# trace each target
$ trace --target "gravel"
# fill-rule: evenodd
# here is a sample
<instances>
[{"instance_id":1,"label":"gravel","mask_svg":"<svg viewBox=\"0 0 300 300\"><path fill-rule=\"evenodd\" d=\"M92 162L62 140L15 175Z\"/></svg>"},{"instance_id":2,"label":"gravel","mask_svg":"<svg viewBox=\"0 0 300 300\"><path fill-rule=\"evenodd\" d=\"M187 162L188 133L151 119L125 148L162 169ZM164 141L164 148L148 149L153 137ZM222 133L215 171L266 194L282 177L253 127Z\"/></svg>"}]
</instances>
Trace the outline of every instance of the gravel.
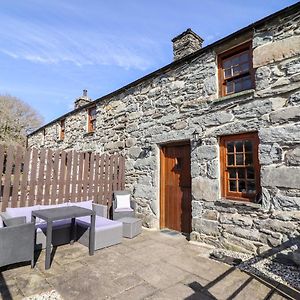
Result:
<instances>
[{"instance_id":1,"label":"gravel","mask_svg":"<svg viewBox=\"0 0 300 300\"><path fill-rule=\"evenodd\" d=\"M215 256L215 252L220 253L227 256L241 259L243 262L236 266L236 267L240 269L254 274L260 276L264 276L275 280L280 283L287 285L296 289L300 291L300 267L291 263L290 265L278 262L278 257L282 256L287 258L291 257L292 253L292 248L287 248L267 257L255 256L254 255L236 252L223 249L217 249L213 251Z\"/></svg>"},{"instance_id":2,"label":"gravel","mask_svg":"<svg viewBox=\"0 0 300 300\"><path fill-rule=\"evenodd\" d=\"M25 300L63 300L63 298L59 295L57 291L54 290L40 294L35 295L24 298L22 299Z\"/></svg>"}]
</instances>

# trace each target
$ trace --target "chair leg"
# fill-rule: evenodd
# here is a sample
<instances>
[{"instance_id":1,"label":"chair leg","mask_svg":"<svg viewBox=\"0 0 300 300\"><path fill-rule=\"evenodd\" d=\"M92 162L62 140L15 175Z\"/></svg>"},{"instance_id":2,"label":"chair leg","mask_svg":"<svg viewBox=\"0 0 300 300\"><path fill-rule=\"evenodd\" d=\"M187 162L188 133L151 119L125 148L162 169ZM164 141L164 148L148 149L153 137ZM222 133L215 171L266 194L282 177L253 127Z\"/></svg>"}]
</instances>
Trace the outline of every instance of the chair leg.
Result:
<instances>
[{"instance_id":1,"label":"chair leg","mask_svg":"<svg viewBox=\"0 0 300 300\"><path fill-rule=\"evenodd\" d=\"M33 269L35 265L34 256L31 260L31 268Z\"/></svg>"}]
</instances>

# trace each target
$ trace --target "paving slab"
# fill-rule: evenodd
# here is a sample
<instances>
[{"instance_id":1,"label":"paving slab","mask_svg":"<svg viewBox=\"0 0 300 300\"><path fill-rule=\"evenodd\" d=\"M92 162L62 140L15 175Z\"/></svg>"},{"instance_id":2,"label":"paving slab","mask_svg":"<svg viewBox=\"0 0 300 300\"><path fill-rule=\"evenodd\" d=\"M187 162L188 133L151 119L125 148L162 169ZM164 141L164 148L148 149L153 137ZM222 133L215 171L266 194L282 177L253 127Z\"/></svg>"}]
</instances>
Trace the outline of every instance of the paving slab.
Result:
<instances>
[{"instance_id":1,"label":"paving slab","mask_svg":"<svg viewBox=\"0 0 300 300\"><path fill-rule=\"evenodd\" d=\"M134 287L131 289L127 290L113 298L113 299L124 300L136 300L145 299L146 297L151 295L155 293L156 291L156 289L154 287L147 283L143 283L139 285Z\"/></svg>"},{"instance_id":2,"label":"paving slab","mask_svg":"<svg viewBox=\"0 0 300 300\"><path fill-rule=\"evenodd\" d=\"M168 288L168 287L177 283L185 278L188 274L189 273L165 262L159 262L161 263L150 265L149 264L146 268L140 269L136 272L140 277L150 284L158 289Z\"/></svg>"}]
</instances>

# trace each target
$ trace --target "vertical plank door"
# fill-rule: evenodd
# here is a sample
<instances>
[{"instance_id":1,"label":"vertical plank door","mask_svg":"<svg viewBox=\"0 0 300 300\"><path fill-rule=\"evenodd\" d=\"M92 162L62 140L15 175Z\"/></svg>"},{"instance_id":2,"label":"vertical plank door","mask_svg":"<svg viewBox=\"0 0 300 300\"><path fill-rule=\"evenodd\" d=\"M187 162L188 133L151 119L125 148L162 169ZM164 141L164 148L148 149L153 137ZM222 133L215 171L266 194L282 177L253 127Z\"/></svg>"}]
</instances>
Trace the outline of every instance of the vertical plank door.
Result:
<instances>
[{"instance_id":1,"label":"vertical plank door","mask_svg":"<svg viewBox=\"0 0 300 300\"><path fill-rule=\"evenodd\" d=\"M162 148L161 155L161 215L160 222L161 228L167 228L186 233L191 233L191 185L190 162L190 144L184 144L180 145L173 144L175 145L167 145Z\"/></svg>"}]
</instances>

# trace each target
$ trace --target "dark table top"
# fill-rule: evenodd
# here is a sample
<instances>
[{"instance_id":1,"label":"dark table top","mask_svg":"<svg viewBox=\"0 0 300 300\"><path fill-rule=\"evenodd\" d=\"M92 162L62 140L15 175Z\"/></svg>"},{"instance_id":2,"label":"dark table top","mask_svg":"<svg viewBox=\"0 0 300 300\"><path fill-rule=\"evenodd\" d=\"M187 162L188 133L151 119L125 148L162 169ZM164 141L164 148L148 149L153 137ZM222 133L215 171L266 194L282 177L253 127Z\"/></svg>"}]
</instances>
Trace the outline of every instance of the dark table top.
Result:
<instances>
[{"instance_id":1,"label":"dark table top","mask_svg":"<svg viewBox=\"0 0 300 300\"><path fill-rule=\"evenodd\" d=\"M95 215L94 214L96 213L92 210L76 206L67 206L65 207L61 207L32 211L32 215L48 222L49 221L53 221L72 218Z\"/></svg>"}]
</instances>

